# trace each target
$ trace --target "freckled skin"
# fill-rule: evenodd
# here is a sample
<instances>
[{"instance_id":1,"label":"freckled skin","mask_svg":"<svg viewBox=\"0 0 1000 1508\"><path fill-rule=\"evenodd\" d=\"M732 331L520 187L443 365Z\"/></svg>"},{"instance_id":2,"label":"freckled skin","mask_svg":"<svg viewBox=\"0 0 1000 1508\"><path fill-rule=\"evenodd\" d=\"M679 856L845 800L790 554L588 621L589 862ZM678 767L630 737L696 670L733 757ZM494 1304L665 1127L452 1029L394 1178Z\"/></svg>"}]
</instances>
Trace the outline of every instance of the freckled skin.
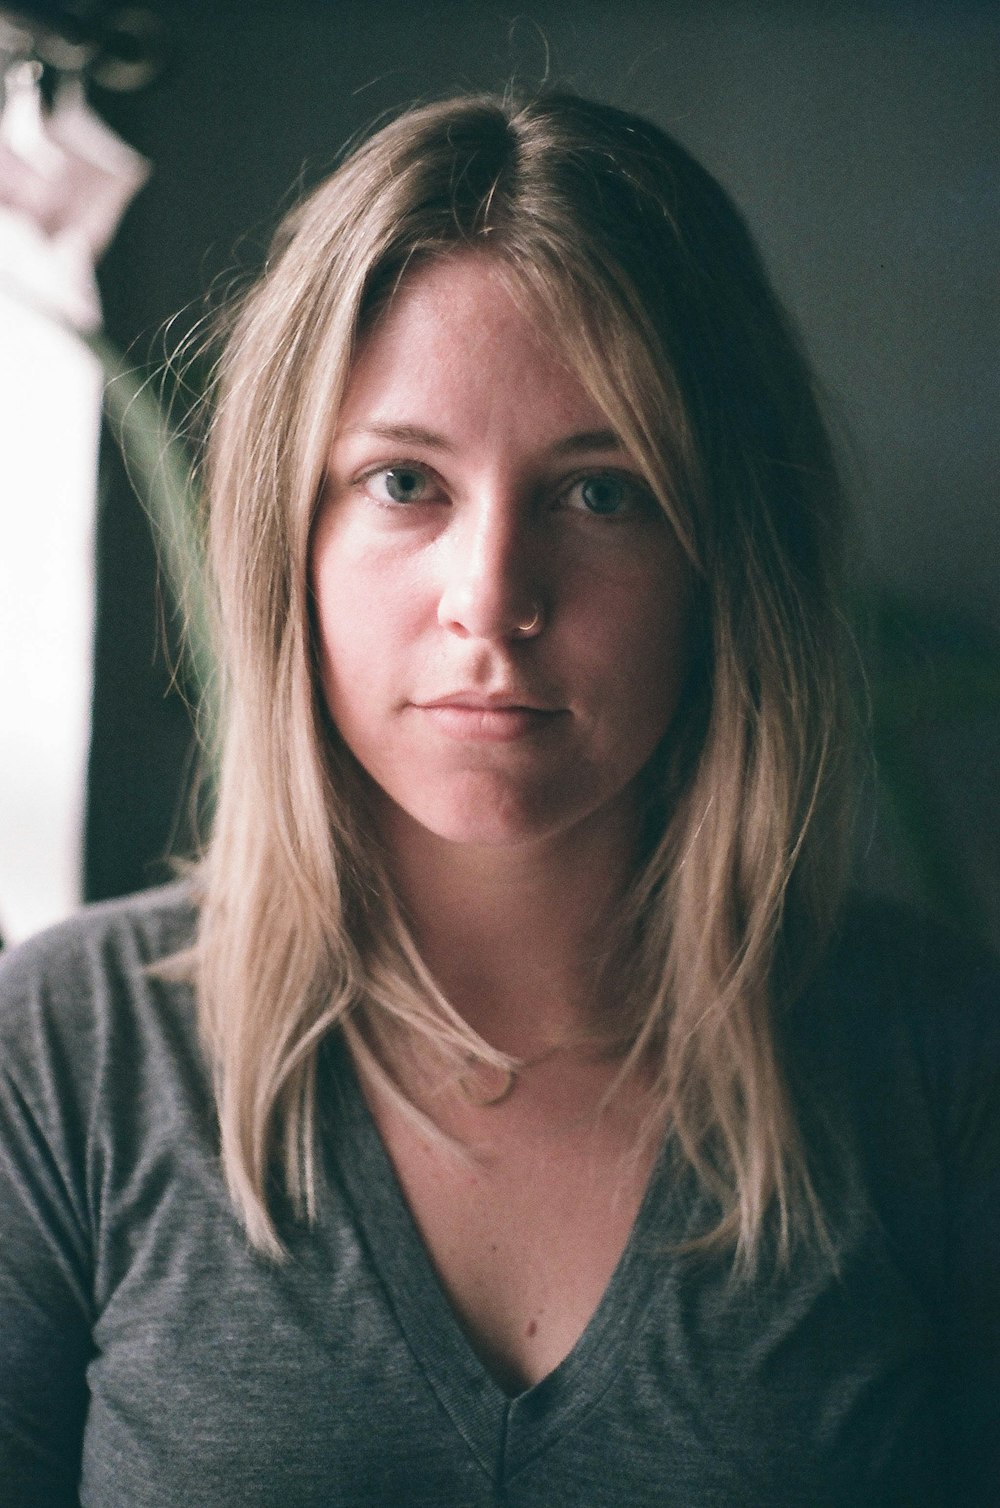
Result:
<instances>
[{"instance_id":1,"label":"freckled skin","mask_svg":"<svg viewBox=\"0 0 1000 1508\"><path fill-rule=\"evenodd\" d=\"M486 257L458 252L413 273L382 320L361 343L337 427L310 551L322 683L332 718L374 784L377 810L390 843L399 843L412 823L450 842L487 847L552 842L604 823L625 831L636 803L636 780L666 731L677 702L686 664L687 574L679 545L602 412L539 334ZM431 708L434 699L461 692L508 695L518 705L497 710Z\"/></svg>"}]
</instances>

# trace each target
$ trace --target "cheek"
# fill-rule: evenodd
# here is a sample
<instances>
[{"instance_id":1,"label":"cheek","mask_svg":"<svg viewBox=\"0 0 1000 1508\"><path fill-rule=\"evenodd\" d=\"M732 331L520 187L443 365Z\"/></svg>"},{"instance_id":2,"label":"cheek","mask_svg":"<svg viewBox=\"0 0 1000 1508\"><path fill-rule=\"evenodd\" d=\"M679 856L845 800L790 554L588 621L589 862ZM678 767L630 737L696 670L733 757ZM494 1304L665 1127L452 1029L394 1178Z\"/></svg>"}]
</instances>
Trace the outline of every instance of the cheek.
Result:
<instances>
[{"instance_id":1,"label":"cheek","mask_svg":"<svg viewBox=\"0 0 1000 1508\"><path fill-rule=\"evenodd\" d=\"M313 618L321 681L329 713L349 742L355 725L366 719L366 709L398 681L411 642L416 638L416 599L411 583L401 580L398 567L346 530L338 535L319 530L311 554L310 579L313 596Z\"/></svg>"},{"instance_id":2,"label":"cheek","mask_svg":"<svg viewBox=\"0 0 1000 1508\"><path fill-rule=\"evenodd\" d=\"M309 574L312 597L313 624L321 682L328 709L334 720L340 724L345 696L357 683L357 667L360 656L371 651L362 642L366 625L362 612L362 595L349 552L344 549L344 542L334 537L327 523L321 518L312 541Z\"/></svg>"},{"instance_id":3,"label":"cheek","mask_svg":"<svg viewBox=\"0 0 1000 1508\"><path fill-rule=\"evenodd\" d=\"M364 597L351 582L320 578L315 604L315 614L320 678L328 709L341 731L347 736L349 723L365 704L366 696L379 672L385 665L380 643L379 628L383 620L376 614L364 611Z\"/></svg>"},{"instance_id":4,"label":"cheek","mask_svg":"<svg viewBox=\"0 0 1000 1508\"><path fill-rule=\"evenodd\" d=\"M634 572L603 603L596 640L593 617L588 628L594 654L604 667L604 677L610 688L608 712L624 721L622 735L655 744L666 733L685 684L690 667L690 591L687 574L681 563L670 560L653 573Z\"/></svg>"},{"instance_id":5,"label":"cheek","mask_svg":"<svg viewBox=\"0 0 1000 1508\"><path fill-rule=\"evenodd\" d=\"M622 692L622 716L627 722L628 736L634 747L639 764L645 764L670 731L682 696L688 669L682 626L671 622L669 635L657 643L648 642L636 657L633 672Z\"/></svg>"}]
</instances>

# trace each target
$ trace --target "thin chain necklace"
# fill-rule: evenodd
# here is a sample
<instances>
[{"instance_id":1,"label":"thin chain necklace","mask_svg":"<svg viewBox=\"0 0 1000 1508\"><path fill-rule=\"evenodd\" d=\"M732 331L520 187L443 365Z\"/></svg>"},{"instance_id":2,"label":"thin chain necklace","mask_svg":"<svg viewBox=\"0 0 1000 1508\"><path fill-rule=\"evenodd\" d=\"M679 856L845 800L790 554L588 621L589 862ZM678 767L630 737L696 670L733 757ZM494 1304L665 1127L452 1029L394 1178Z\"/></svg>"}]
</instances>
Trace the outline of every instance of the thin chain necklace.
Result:
<instances>
[{"instance_id":1,"label":"thin chain necklace","mask_svg":"<svg viewBox=\"0 0 1000 1508\"><path fill-rule=\"evenodd\" d=\"M499 1066L488 1063L472 1054L467 1056L470 1073L461 1075L457 1082L462 1095L471 1103L484 1108L490 1108L501 1105L511 1096L522 1074L546 1061L569 1045L569 1039L564 1038L549 1045L534 1055L507 1066ZM497 1081L495 1087L489 1087L493 1076ZM486 1075L486 1083L481 1082Z\"/></svg>"}]
</instances>

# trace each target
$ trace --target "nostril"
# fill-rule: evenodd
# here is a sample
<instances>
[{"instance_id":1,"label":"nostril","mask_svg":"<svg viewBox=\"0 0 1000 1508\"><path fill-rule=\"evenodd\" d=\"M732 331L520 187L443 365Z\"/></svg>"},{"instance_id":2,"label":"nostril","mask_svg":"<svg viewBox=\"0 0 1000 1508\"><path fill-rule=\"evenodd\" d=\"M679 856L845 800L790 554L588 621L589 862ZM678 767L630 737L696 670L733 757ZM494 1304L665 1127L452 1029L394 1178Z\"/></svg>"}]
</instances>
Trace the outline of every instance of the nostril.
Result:
<instances>
[{"instance_id":1,"label":"nostril","mask_svg":"<svg viewBox=\"0 0 1000 1508\"><path fill-rule=\"evenodd\" d=\"M454 633L470 637L502 641L537 637L544 625L545 617L540 597L522 592L459 590L452 589L441 594L438 615L439 624Z\"/></svg>"}]
</instances>

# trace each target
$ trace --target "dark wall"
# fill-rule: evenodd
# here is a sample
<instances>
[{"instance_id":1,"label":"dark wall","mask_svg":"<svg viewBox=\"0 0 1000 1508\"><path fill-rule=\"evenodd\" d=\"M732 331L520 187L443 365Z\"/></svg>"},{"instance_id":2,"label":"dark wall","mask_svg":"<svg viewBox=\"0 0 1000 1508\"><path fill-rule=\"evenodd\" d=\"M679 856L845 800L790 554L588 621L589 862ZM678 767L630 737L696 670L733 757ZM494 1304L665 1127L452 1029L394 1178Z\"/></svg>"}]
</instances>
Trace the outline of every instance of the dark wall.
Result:
<instances>
[{"instance_id":1,"label":"dark wall","mask_svg":"<svg viewBox=\"0 0 1000 1508\"><path fill-rule=\"evenodd\" d=\"M748 213L825 383L859 509L862 577L882 592L880 612L890 620L880 660L888 681L910 676L883 733L915 781L932 848L945 849L941 873L885 815L865 860L873 884L907 892L958 885L951 910L979 906L979 925L1000 935L995 895L1000 827L992 773L1000 747L1000 726L989 662L1000 619L997 511L997 196L1000 7L968 3L662 3L535 0L517 14L477 1L432 5L311 0L162 2L172 53L162 80L139 96L97 98L104 113L154 163L155 174L130 211L101 275L109 330L140 362L162 358L164 323L172 345L205 314L206 294L259 262L279 210L330 167L345 140L389 109L450 90L552 79L649 115L681 138L722 180ZM98 702L88 858L91 894L111 893L147 881L177 819L176 777L189 737L183 710L162 695L163 667L154 671L157 624L139 605L149 597L153 558L126 487L113 487L102 527ZM957 674L964 695L944 695ZM142 717L129 703L141 684Z\"/></svg>"}]
</instances>

